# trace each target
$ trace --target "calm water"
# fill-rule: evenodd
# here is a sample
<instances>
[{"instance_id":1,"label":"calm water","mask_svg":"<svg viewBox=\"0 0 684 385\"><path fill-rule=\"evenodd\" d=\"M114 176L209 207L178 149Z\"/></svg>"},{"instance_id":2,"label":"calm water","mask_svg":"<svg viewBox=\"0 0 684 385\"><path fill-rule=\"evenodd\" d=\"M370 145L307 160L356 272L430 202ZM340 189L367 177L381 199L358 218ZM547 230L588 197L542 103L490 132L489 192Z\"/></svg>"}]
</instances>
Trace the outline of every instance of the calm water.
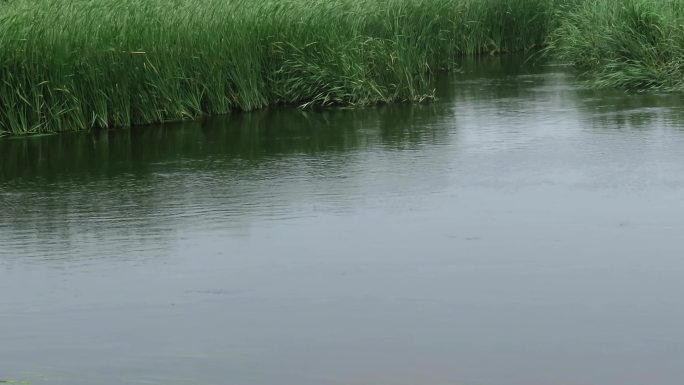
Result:
<instances>
[{"instance_id":1,"label":"calm water","mask_svg":"<svg viewBox=\"0 0 684 385\"><path fill-rule=\"evenodd\" d=\"M0 140L0 379L28 380L30 384L87 385L149 384L326 385L678 385L684 377L684 103L679 95L634 95L580 90L563 68L492 62L466 65L464 73L439 82L440 101L433 104L319 112L278 110L126 131Z\"/></svg>"}]
</instances>

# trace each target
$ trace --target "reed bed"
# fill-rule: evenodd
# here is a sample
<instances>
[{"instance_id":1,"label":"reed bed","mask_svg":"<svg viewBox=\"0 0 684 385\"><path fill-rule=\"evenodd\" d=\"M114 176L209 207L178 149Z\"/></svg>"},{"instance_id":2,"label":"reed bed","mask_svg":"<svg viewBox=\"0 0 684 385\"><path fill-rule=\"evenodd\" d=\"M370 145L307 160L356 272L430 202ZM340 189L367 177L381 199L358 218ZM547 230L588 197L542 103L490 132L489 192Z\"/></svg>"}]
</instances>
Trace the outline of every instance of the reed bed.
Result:
<instances>
[{"instance_id":1,"label":"reed bed","mask_svg":"<svg viewBox=\"0 0 684 385\"><path fill-rule=\"evenodd\" d=\"M530 50L542 45L551 29L558 0L8 0L0 3L0 134L36 134L134 125L189 119L203 115L252 110L275 104L306 106L355 105L425 100L433 97L432 74L439 70L452 68L458 56Z\"/></svg>"},{"instance_id":2,"label":"reed bed","mask_svg":"<svg viewBox=\"0 0 684 385\"><path fill-rule=\"evenodd\" d=\"M433 74L454 68L460 56L537 50L544 46L543 52L559 61L575 65L594 87L684 90L684 0L0 0L0 135L34 134L116 127L190 119L200 116L252 110L279 104L301 106L362 105L397 102L419 102L433 97Z\"/></svg>"},{"instance_id":3,"label":"reed bed","mask_svg":"<svg viewBox=\"0 0 684 385\"><path fill-rule=\"evenodd\" d=\"M658 89L672 91L684 91L684 0L604 0L576 1L559 8L558 25L551 34L547 52L562 62L573 64L589 82L593 87L615 87L633 90Z\"/></svg>"}]
</instances>

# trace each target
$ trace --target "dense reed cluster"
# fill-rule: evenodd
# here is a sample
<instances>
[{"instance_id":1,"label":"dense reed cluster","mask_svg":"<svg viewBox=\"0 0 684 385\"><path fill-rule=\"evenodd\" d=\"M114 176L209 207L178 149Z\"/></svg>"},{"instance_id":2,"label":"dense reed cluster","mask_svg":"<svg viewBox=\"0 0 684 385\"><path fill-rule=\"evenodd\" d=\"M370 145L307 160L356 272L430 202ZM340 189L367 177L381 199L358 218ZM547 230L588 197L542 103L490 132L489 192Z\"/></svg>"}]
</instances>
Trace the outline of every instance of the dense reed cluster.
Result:
<instances>
[{"instance_id":1,"label":"dense reed cluster","mask_svg":"<svg viewBox=\"0 0 684 385\"><path fill-rule=\"evenodd\" d=\"M458 55L527 50L540 45L547 34L554 0L59 0L10 0L0 4L0 134L17 134L55 132L180 120L207 114L224 114L234 110L251 110L274 104L318 106L335 105L359 105L397 101L420 101L433 95L429 76L437 70L450 68Z\"/></svg>"},{"instance_id":2,"label":"dense reed cluster","mask_svg":"<svg viewBox=\"0 0 684 385\"><path fill-rule=\"evenodd\" d=\"M173 121L239 110L247 111L277 104L304 106L352 105L424 100L433 97L432 75L438 70L452 69L461 55L488 54L535 50L547 44L546 53L577 66L599 86L681 88L684 45L683 0L0 0L0 134L33 134Z\"/></svg>"},{"instance_id":3,"label":"dense reed cluster","mask_svg":"<svg viewBox=\"0 0 684 385\"><path fill-rule=\"evenodd\" d=\"M684 90L684 0L575 0L559 7L558 27L551 34L547 51L558 60L575 65L594 87L616 87L634 90L653 89Z\"/></svg>"}]
</instances>

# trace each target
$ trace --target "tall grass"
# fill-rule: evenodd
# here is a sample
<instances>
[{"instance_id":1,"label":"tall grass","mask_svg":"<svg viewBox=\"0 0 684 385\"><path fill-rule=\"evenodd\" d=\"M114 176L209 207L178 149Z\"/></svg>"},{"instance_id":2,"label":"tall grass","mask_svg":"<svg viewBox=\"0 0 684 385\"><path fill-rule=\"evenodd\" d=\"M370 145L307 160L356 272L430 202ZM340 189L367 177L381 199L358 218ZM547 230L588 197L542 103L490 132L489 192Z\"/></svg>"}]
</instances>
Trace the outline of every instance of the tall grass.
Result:
<instances>
[{"instance_id":1,"label":"tall grass","mask_svg":"<svg viewBox=\"0 0 684 385\"><path fill-rule=\"evenodd\" d=\"M575 1L574 5L559 9L559 27L551 34L548 52L563 62L574 64L590 81L594 87L617 87L635 90L651 89L684 90L684 0L603 0Z\"/></svg>"},{"instance_id":2,"label":"tall grass","mask_svg":"<svg viewBox=\"0 0 684 385\"><path fill-rule=\"evenodd\" d=\"M432 97L431 75L438 70L452 68L458 56L528 50L541 45L549 32L557 0L12 0L0 3L0 134L29 134L113 127L188 119L207 114L225 114L237 109L247 111L275 104L288 104L304 106L355 105L421 100Z\"/></svg>"}]
</instances>

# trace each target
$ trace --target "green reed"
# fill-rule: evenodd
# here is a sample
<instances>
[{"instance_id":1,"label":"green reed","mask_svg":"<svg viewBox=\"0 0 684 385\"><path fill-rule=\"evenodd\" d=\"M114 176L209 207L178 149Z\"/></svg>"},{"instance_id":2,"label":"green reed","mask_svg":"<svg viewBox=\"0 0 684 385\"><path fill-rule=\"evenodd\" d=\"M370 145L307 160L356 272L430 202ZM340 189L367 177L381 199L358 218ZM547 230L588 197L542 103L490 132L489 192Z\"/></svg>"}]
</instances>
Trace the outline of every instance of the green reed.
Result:
<instances>
[{"instance_id":1,"label":"green reed","mask_svg":"<svg viewBox=\"0 0 684 385\"><path fill-rule=\"evenodd\" d=\"M452 68L460 55L528 50L542 45L552 23L556 0L10 0L0 3L0 134L31 134L90 129L96 127L117 127L189 119L208 114L225 114L235 110L248 111L279 103L303 106L360 105L401 101L416 102L433 96L431 77L437 70Z\"/></svg>"},{"instance_id":2,"label":"green reed","mask_svg":"<svg viewBox=\"0 0 684 385\"><path fill-rule=\"evenodd\" d=\"M551 55L564 62L574 64L589 81L590 85L597 87L616 87L634 90L654 89L677 90L684 90L684 0L604 0L578 1L574 4L558 11L563 15L558 18L560 26L550 35L548 51Z\"/></svg>"}]
</instances>

